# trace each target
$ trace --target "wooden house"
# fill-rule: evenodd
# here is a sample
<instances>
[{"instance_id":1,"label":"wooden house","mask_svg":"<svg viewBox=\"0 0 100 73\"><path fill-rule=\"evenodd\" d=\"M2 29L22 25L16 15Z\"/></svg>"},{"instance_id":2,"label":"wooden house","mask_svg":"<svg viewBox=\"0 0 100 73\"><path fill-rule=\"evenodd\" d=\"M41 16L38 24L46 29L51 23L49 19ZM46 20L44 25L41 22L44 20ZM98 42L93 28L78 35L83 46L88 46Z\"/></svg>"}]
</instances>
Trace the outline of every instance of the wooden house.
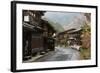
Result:
<instances>
[{"instance_id":1,"label":"wooden house","mask_svg":"<svg viewBox=\"0 0 100 73\"><path fill-rule=\"evenodd\" d=\"M81 38L80 40L81 30L74 29L70 29L59 33L58 34L56 37L56 41L57 45L64 46L69 46L75 44L79 45L80 43L81 45Z\"/></svg>"},{"instance_id":2,"label":"wooden house","mask_svg":"<svg viewBox=\"0 0 100 73\"><path fill-rule=\"evenodd\" d=\"M45 11L41 11L27 10L23 10L23 21L22 19L23 25L23 60L26 60L32 57L33 56L37 55L38 54L43 54L47 52L49 50L47 49L52 49L50 48L52 45L50 47L50 43L52 43L53 45L53 47L51 47L54 48L54 43L54 39L52 37L52 36L55 32L54 28L47 22L49 21L42 20L41 16L42 17L44 15ZM51 40L53 40L53 41L53 42L49 42L49 38Z\"/></svg>"}]
</instances>

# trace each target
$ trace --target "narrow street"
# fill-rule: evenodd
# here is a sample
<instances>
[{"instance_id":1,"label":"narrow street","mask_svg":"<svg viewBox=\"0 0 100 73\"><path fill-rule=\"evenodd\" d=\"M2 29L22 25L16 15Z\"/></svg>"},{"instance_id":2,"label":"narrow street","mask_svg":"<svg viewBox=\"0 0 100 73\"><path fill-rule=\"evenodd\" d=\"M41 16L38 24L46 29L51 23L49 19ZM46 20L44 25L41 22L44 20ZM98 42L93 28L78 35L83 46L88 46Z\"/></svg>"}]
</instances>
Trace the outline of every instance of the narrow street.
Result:
<instances>
[{"instance_id":1,"label":"narrow street","mask_svg":"<svg viewBox=\"0 0 100 73\"><path fill-rule=\"evenodd\" d=\"M66 48L56 47L55 51L52 51L47 54L44 56L38 59L37 59L34 61L32 62L39 62L52 61L61 61L74 60L79 60L80 58L80 56L79 51L78 51L75 49L70 48ZM31 61L32 61L32 60L31 59Z\"/></svg>"}]
</instances>

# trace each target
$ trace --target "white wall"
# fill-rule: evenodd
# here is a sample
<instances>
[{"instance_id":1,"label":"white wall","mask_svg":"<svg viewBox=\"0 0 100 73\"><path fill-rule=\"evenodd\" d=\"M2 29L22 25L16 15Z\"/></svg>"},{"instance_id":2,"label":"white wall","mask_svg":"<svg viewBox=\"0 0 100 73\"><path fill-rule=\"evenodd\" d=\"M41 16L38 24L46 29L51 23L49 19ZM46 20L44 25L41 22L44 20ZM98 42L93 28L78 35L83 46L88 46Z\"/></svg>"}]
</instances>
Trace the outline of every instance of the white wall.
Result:
<instances>
[{"instance_id":1,"label":"white wall","mask_svg":"<svg viewBox=\"0 0 100 73\"><path fill-rule=\"evenodd\" d=\"M0 73L11 73L10 70L10 52L11 54L10 49L10 1L12 0L1 0L0 3ZM95 73L99 73L100 72L100 68L99 70L100 67L97 68L88 68L74 69L57 70L47 71L43 71L33 72L36 73L91 73L91 72ZM100 2L99 2L100 0L34 0L33 1L50 2L65 3L69 4L71 3L75 4L79 4L94 5L99 5L100 8ZM28 73L34 73L32 72L25 72ZM98 51L100 51L99 49L100 47L99 45ZM100 9L99 12L97 13L100 13ZM99 24L98 29L100 26ZM100 29L98 30L99 32L100 30ZM100 16L99 18L98 21L100 18ZM100 33L99 36L100 38ZM33 0L31 0L29 0L31 1ZM98 40L100 40L99 38ZM100 56L100 52L99 55ZM100 61L100 57L99 58ZM100 44L100 41L99 42Z\"/></svg>"}]
</instances>

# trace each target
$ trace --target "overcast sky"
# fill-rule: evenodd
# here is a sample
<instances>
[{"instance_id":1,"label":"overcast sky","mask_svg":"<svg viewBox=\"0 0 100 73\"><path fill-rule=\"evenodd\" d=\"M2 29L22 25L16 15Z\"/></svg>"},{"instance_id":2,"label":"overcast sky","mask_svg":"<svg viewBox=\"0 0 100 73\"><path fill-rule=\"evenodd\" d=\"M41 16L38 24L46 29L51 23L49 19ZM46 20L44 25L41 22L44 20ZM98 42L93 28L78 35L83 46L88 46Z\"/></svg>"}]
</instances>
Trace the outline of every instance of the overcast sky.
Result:
<instances>
[{"instance_id":1,"label":"overcast sky","mask_svg":"<svg viewBox=\"0 0 100 73\"><path fill-rule=\"evenodd\" d=\"M67 27L65 28L73 27L77 27L83 24L81 23L84 22L85 18L83 14L83 13L69 12L46 12L44 16L43 17L48 19L54 22L55 22L59 23L63 28ZM76 26L76 24L77 24L77 25Z\"/></svg>"}]
</instances>

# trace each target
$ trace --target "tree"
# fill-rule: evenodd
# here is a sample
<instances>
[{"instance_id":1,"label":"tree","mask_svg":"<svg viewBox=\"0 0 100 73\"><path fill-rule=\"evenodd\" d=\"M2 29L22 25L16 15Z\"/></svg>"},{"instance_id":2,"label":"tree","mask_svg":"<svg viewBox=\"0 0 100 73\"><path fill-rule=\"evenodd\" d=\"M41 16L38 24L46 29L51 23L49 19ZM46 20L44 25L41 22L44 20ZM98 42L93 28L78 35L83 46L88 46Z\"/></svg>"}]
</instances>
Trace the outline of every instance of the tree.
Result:
<instances>
[{"instance_id":1,"label":"tree","mask_svg":"<svg viewBox=\"0 0 100 73\"><path fill-rule=\"evenodd\" d=\"M85 24L82 28L81 35L82 47L86 48L90 48L91 44L91 30L90 25Z\"/></svg>"}]
</instances>

